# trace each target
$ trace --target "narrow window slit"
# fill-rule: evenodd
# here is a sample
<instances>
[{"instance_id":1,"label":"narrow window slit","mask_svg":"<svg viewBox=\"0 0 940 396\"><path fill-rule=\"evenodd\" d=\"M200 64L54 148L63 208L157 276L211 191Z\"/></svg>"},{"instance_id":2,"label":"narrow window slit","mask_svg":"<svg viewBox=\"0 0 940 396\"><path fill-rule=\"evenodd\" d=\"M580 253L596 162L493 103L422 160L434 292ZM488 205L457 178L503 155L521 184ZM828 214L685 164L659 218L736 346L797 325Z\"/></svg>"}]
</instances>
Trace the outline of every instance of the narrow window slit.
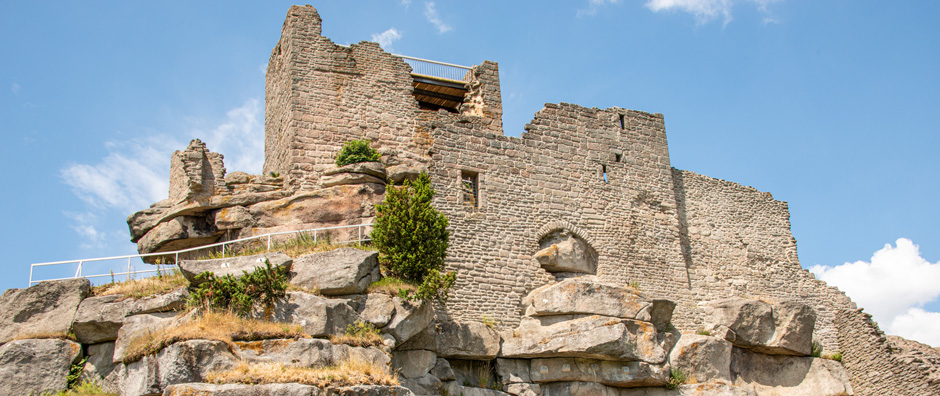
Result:
<instances>
[{"instance_id":1,"label":"narrow window slit","mask_svg":"<svg viewBox=\"0 0 940 396\"><path fill-rule=\"evenodd\" d=\"M602 173L603 179L605 183L608 183L608 178L607 169L606 165L602 165Z\"/></svg>"},{"instance_id":2,"label":"narrow window slit","mask_svg":"<svg viewBox=\"0 0 940 396\"><path fill-rule=\"evenodd\" d=\"M621 129L625 129L625 123L624 116L625 115L621 114L619 116L619 121L620 127Z\"/></svg>"},{"instance_id":3,"label":"narrow window slit","mask_svg":"<svg viewBox=\"0 0 940 396\"><path fill-rule=\"evenodd\" d=\"M474 208L479 207L479 198L478 175L477 173L468 171L461 171L461 186L464 204Z\"/></svg>"}]
</instances>

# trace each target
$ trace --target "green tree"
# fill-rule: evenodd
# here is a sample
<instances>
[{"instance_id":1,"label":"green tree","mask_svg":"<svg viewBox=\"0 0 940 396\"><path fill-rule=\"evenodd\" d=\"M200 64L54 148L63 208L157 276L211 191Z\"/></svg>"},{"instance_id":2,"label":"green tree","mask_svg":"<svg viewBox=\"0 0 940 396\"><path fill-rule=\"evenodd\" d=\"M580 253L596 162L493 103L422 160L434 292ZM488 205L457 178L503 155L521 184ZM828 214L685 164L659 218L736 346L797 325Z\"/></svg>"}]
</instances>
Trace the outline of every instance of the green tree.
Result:
<instances>
[{"instance_id":1,"label":"green tree","mask_svg":"<svg viewBox=\"0 0 940 396\"><path fill-rule=\"evenodd\" d=\"M413 297L420 299L435 298L442 301L447 299L446 290L452 286L455 280L455 273L442 273L449 239L448 222L447 218L432 207L431 203L434 193L427 174L423 173L414 181L406 181L402 187L389 186L383 203L376 205L378 214L371 237L380 254L379 259L391 276L420 285L418 289L424 291Z\"/></svg>"},{"instance_id":2,"label":"green tree","mask_svg":"<svg viewBox=\"0 0 940 396\"><path fill-rule=\"evenodd\" d=\"M370 142L364 139L362 140L353 140L345 142L337 156L335 161L336 165L340 167L350 164L365 162L377 162L382 155L369 146Z\"/></svg>"}]
</instances>

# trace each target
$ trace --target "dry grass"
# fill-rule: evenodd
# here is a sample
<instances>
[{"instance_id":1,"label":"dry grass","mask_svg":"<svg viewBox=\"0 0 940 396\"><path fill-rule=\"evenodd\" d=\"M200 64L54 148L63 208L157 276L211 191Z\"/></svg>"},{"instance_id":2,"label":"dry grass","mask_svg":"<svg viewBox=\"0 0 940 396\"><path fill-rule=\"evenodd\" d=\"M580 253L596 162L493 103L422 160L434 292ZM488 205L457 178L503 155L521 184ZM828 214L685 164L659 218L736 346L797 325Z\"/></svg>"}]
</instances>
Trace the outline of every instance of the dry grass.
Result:
<instances>
[{"instance_id":1,"label":"dry grass","mask_svg":"<svg viewBox=\"0 0 940 396\"><path fill-rule=\"evenodd\" d=\"M52 396L117 396L116 394L104 392L98 383L91 381L84 381L71 389L60 391L57 393L52 394Z\"/></svg>"},{"instance_id":2,"label":"dry grass","mask_svg":"<svg viewBox=\"0 0 940 396\"><path fill-rule=\"evenodd\" d=\"M335 366L313 368L289 366L282 363L247 363L243 362L234 368L228 370L209 373L206 378L206 382L218 384L232 383L251 384L290 383L298 383L320 387L337 387L359 385L399 385L398 381L395 377L376 365L371 363L359 361L347 361Z\"/></svg>"},{"instance_id":3,"label":"dry grass","mask_svg":"<svg viewBox=\"0 0 940 396\"><path fill-rule=\"evenodd\" d=\"M177 342L198 339L222 341L234 348L233 341L249 341L278 338L307 338L300 325L296 325L243 318L229 312L207 312L189 322L150 333L144 334L130 341L125 354L124 362L129 363L140 359L144 356L157 353L165 347Z\"/></svg>"},{"instance_id":4,"label":"dry grass","mask_svg":"<svg viewBox=\"0 0 940 396\"><path fill-rule=\"evenodd\" d=\"M92 291L93 295L100 296L118 294L124 295L126 299L137 299L167 293L190 284L178 270L172 270L169 274L122 282L106 284L93 287Z\"/></svg>"},{"instance_id":5,"label":"dry grass","mask_svg":"<svg viewBox=\"0 0 940 396\"><path fill-rule=\"evenodd\" d=\"M385 277L378 281L371 284L367 289L367 293L383 293L392 296L398 296L401 289L406 290L407 293L413 293L417 291L417 286L400 279L392 277Z\"/></svg>"},{"instance_id":6,"label":"dry grass","mask_svg":"<svg viewBox=\"0 0 940 396\"><path fill-rule=\"evenodd\" d=\"M22 333L16 336L13 340L34 339L55 339L68 340L77 342L77 339L74 334L70 332L60 331L52 332L44 331L42 332Z\"/></svg>"},{"instance_id":7,"label":"dry grass","mask_svg":"<svg viewBox=\"0 0 940 396\"><path fill-rule=\"evenodd\" d=\"M331 243L329 237L325 238L321 235L319 240L315 241L311 235L303 233L298 236L283 242L273 244L269 250L265 243L259 243L254 246L243 247L234 251L227 250L224 257L232 257L247 256L271 252L281 251L290 257L294 258L313 253L317 253L329 251L345 247L351 247L363 250L373 251L376 249L370 244L363 245ZM223 258L221 251L212 253L198 259L212 259Z\"/></svg>"}]
</instances>

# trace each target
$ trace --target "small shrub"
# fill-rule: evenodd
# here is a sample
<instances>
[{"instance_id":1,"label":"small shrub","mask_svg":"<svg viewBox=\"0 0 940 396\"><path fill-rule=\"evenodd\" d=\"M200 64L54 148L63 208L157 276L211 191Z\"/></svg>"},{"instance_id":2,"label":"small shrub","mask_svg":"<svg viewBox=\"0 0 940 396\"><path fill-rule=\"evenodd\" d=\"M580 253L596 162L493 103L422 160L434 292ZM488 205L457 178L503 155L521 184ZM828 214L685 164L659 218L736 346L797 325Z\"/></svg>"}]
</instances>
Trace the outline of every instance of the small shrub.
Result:
<instances>
[{"instance_id":1,"label":"small shrub","mask_svg":"<svg viewBox=\"0 0 940 396\"><path fill-rule=\"evenodd\" d=\"M816 341L813 341L811 347L811 356L814 357L821 357L823 350L823 348L821 344Z\"/></svg>"},{"instance_id":2,"label":"small shrub","mask_svg":"<svg viewBox=\"0 0 940 396\"><path fill-rule=\"evenodd\" d=\"M74 387L79 384L80 378L85 365L89 357L86 356L76 363L71 365L68 372L67 377L67 387L70 389Z\"/></svg>"},{"instance_id":3,"label":"small shrub","mask_svg":"<svg viewBox=\"0 0 940 396\"><path fill-rule=\"evenodd\" d=\"M496 322L494 319L489 318L485 315L481 317L482 320L484 325L490 328L495 328Z\"/></svg>"},{"instance_id":4,"label":"small shrub","mask_svg":"<svg viewBox=\"0 0 940 396\"><path fill-rule=\"evenodd\" d=\"M252 273L244 272L243 276L237 278L231 275L217 277L208 271L196 276L202 283L191 292L188 302L190 306L219 310L231 310L242 316L249 316L258 304L265 309L271 309L275 303L286 298L287 280L286 269L272 266L269 261L265 258L265 266L256 268Z\"/></svg>"},{"instance_id":5,"label":"small shrub","mask_svg":"<svg viewBox=\"0 0 940 396\"><path fill-rule=\"evenodd\" d=\"M364 139L362 140L353 140L345 142L336 158L335 164L339 167L351 164L365 162L377 162L381 156L377 151L370 147L370 142Z\"/></svg>"},{"instance_id":6,"label":"small shrub","mask_svg":"<svg viewBox=\"0 0 940 396\"><path fill-rule=\"evenodd\" d=\"M66 390L63 390L53 394L48 394L52 396L117 396L116 394L104 392L98 382L85 380L80 382Z\"/></svg>"},{"instance_id":7,"label":"small shrub","mask_svg":"<svg viewBox=\"0 0 940 396\"><path fill-rule=\"evenodd\" d=\"M711 332L709 330L701 329L696 332L696 334L700 335L709 336L711 335Z\"/></svg>"},{"instance_id":8,"label":"small shrub","mask_svg":"<svg viewBox=\"0 0 940 396\"><path fill-rule=\"evenodd\" d=\"M389 275L418 285L417 290L412 294L404 293L410 298L421 300L435 299L446 302L449 288L453 286L457 276L452 273L442 273L449 239L448 222L447 217L430 206L434 193L428 174L423 173L414 181L406 181L402 187L389 187L383 203L376 205L378 214L371 237L380 254L379 259L383 267L388 269Z\"/></svg>"},{"instance_id":9,"label":"small shrub","mask_svg":"<svg viewBox=\"0 0 940 396\"><path fill-rule=\"evenodd\" d=\"M676 389L687 381L687 375L677 368L673 368L670 372L670 378L666 385L666 388L672 390Z\"/></svg>"}]
</instances>

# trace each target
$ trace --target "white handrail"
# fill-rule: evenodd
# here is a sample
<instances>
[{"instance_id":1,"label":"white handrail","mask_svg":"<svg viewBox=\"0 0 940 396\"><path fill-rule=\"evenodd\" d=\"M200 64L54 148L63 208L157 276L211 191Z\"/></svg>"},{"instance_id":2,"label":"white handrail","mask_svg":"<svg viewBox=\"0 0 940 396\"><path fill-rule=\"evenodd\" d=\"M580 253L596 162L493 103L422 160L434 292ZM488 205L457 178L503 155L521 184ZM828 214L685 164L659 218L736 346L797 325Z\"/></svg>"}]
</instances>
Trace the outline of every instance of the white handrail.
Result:
<instances>
[{"instance_id":1,"label":"white handrail","mask_svg":"<svg viewBox=\"0 0 940 396\"><path fill-rule=\"evenodd\" d=\"M373 223L364 224L328 227L309 229L277 232L242 238L206 245L174 251L148 253L144 254L128 255L60 261L37 263L31 264L29 286L42 281L61 280L79 278L92 278L109 276L126 275L128 279L137 274L158 272L161 265L169 264L157 264L157 270L150 270L132 271L131 259L158 256L174 256L174 266L179 266L179 254L222 246L222 257L225 257L225 246L236 243L266 238L266 250L270 250L272 246L272 237L281 235L313 232L314 242L318 241L318 232L343 229L357 228L358 237L354 240L331 242L333 244L356 243L360 245L364 242L371 241L368 234L363 232L363 227L372 227ZM78 263L74 276L70 278L62 278L33 280L34 269L38 267L71 264ZM110 272L105 274L83 275L83 268L86 263L121 259L127 259L126 272Z\"/></svg>"}]
</instances>

